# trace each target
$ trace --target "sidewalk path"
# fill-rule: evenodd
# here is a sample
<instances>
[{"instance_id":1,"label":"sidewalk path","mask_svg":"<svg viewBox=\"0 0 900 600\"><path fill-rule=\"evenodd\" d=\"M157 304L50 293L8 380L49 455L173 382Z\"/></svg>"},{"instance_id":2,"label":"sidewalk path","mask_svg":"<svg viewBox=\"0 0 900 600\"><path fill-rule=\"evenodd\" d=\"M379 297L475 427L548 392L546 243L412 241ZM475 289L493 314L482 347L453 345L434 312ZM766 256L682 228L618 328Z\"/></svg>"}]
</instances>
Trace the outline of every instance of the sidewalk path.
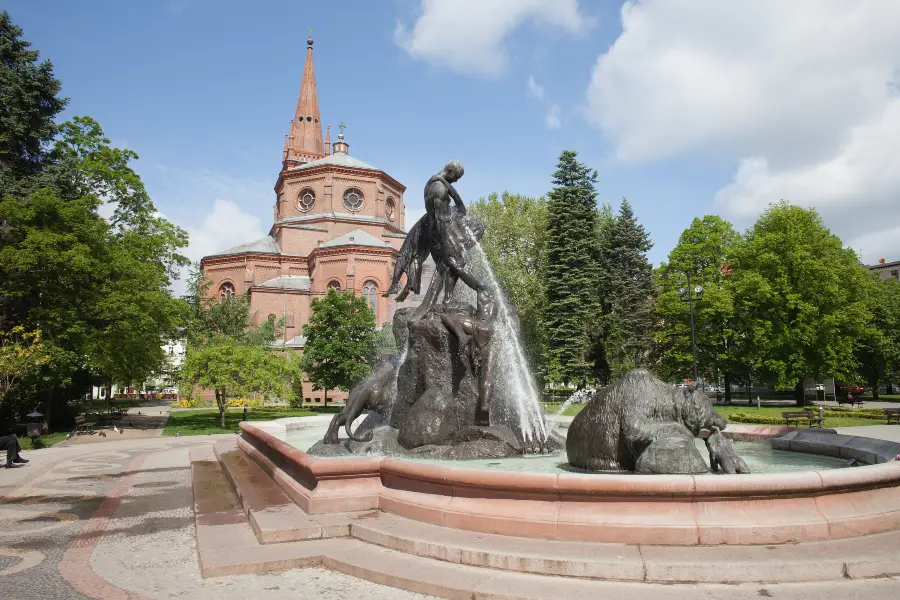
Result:
<instances>
[{"instance_id":1,"label":"sidewalk path","mask_svg":"<svg viewBox=\"0 0 900 600\"><path fill-rule=\"evenodd\" d=\"M146 440L114 441L100 445L80 445L22 453L33 462L17 470L0 469L0 598L22 600L63 600L89 598L107 600L189 598L193 600L248 599L335 600L353 598L372 600L426 600L428 596L414 594L322 569L301 569L270 575L247 575L201 580L194 543L194 526L188 452L191 446L209 444L225 436L200 436Z\"/></svg>"}]
</instances>

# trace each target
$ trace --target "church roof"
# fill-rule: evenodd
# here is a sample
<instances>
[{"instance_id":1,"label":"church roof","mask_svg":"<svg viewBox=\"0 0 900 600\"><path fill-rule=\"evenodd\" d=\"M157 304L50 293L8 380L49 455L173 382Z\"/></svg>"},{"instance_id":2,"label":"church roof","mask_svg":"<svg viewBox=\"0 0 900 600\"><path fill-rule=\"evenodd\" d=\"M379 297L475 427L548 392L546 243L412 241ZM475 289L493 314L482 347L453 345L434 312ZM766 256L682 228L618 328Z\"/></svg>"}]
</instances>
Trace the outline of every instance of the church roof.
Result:
<instances>
[{"instance_id":1,"label":"church roof","mask_svg":"<svg viewBox=\"0 0 900 600\"><path fill-rule=\"evenodd\" d=\"M332 166L347 167L366 170L378 171L380 170L343 152L338 152L311 162L288 169L290 171L296 171L303 170L319 166Z\"/></svg>"},{"instance_id":2,"label":"church roof","mask_svg":"<svg viewBox=\"0 0 900 600\"><path fill-rule=\"evenodd\" d=\"M384 248L391 246L385 242L360 229L356 229L348 233L323 243L318 248L326 248L344 246L363 246Z\"/></svg>"},{"instance_id":3,"label":"church roof","mask_svg":"<svg viewBox=\"0 0 900 600\"><path fill-rule=\"evenodd\" d=\"M310 290L310 280L308 276L282 275L253 286L256 288L264 288L286 290Z\"/></svg>"},{"instance_id":4,"label":"church roof","mask_svg":"<svg viewBox=\"0 0 900 600\"><path fill-rule=\"evenodd\" d=\"M237 254L250 253L277 254L281 254L281 251L276 241L270 236L266 236L257 240L243 244L218 252L208 255L208 257L224 256Z\"/></svg>"}]
</instances>

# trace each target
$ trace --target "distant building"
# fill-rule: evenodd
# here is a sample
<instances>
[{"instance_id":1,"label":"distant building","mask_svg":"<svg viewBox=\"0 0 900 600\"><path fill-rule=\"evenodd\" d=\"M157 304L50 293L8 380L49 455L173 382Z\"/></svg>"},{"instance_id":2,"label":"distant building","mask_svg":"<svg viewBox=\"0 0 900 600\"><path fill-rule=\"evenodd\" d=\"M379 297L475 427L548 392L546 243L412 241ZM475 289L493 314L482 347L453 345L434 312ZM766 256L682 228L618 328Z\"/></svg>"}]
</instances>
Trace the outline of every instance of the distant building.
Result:
<instances>
[{"instance_id":1,"label":"distant building","mask_svg":"<svg viewBox=\"0 0 900 600\"><path fill-rule=\"evenodd\" d=\"M201 268L212 284L209 293L212 298L224 298L247 293L249 297L252 323L257 326L268 320L284 320L285 333L275 346L301 352L305 344L301 328L309 320L312 299L323 297L331 288L363 296L374 313L377 327L391 322L398 303L383 295L390 285L397 253L405 237L404 186L384 171L351 156L341 125L337 141L331 144L330 127L323 140L313 61L313 39L307 41L304 70L295 114L284 144L282 162L274 188L273 222L268 236L202 257ZM304 399L320 402L324 394L322 390L313 391L308 381L303 387ZM327 398L338 400L345 395L332 391ZM416 303L414 297L405 304Z\"/></svg>"},{"instance_id":2,"label":"distant building","mask_svg":"<svg viewBox=\"0 0 900 600\"><path fill-rule=\"evenodd\" d=\"M884 258L880 258L876 264L872 265L867 265L867 268L872 271L878 273L880 279L885 279L892 278L900 280L900 261L893 261L887 262Z\"/></svg>"},{"instance_id":3,"label":"distant building","mask_svg":"<svg viewBox=\"0 0 900 600\"><path fill-rule=\"evenodd\" d=\"M186 344L185 340L172 340L161 346L165 356L164 368L141 386L124 386L117 384L112 384L111 391L112 395L123 393L143 393L151 391L158 392L176 393L177 382L176 375L185 358ZM93 386L91 394L93 399L106 399L106 388L101 386Z\"/></svg>"}]
</instances>

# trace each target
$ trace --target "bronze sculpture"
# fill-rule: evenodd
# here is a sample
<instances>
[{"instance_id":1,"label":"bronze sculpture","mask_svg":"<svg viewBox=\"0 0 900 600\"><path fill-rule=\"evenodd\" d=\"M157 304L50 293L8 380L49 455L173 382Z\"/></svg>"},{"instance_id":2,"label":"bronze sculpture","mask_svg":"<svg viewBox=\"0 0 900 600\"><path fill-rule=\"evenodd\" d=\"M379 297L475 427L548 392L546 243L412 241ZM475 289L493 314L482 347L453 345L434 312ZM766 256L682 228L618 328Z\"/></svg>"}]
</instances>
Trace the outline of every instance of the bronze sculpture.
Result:
<instances>
[{"instance_id":1,"label":"bronze sculpture","mask_svg":"<svg viewBox=\"0 0 900 600\"><path fill-rule=\"evenodd\" d=\"M367 433L367 437L359 438L354 435L351 430L351 425L362 413L365 408L378 412L384 410L387 406L388 400L387 395L391 389L391 383L397 367L396 357L391 357L382 364L375 372L352 389L342 410L332 418L323 440L325 444L339 444L338 432L341 426L345 426L345 431L349 439L359 442L366 442L371 440L372 436L371 432Z\"/></svg>"},{"instance_id":2,"label":"bronze sculpture","mask_svg":"<svg viewBox=\"0 0 900 600\"><path fill-rule=\"evenodd\" d=\"M704 473L709 470L693 440L704 430L713 432L707 445L715 467L720 466L727 473L748 473L747 465L734 453L733 445L720 432L728 423L713 410L706 395L694 386L675 388L655 378L647 370L635 369L597 393L571 423L566 441L569 464L593 471L632 471L645 474Z\"/></svg>"},{"instance_id":3,"label":"bronze sculpture","mask_svg":"<svg viewBox=\"0 0 900 600\"><path fill-rule=\"evenodd\" d=\"M457 337L460 353L468 356L478 380L478 393L479 399L475 422L476 425L489 425L490 405L493 388L495 357L493 334L499 307L497 301L482 289L477 294L477 307L475 315L471 316L444 312L441 316L442 323Z\"/></svg>"}]
</instances>

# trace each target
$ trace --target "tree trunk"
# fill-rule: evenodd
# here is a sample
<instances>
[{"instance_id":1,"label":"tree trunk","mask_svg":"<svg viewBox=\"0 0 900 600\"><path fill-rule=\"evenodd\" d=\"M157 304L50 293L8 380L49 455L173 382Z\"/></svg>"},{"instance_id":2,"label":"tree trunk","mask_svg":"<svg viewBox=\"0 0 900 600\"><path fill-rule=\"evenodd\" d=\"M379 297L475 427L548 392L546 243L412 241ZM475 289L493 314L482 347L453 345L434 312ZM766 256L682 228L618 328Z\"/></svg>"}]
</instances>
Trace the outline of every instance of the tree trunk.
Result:
<instances>
[{"instance_id":1,"label":"tree trunk","mask_svg":"<svg viewBox=\"0 0 900 600\"><path fill-rule=\"evenodd\" d=\"M111 380L107 380L105 386L106 392L106 396L107 412L109 412L112 402L111 385Z\"/></svg>"},{"instance_id":2,"label":"tree trunk","mask_svg":"<svg viewBox=\"0 0 900 600\"><path fill-rule=\"evenodd\" d=\"M804 384L803 379L800 379L795 386L794 392L794 396L797 406L801 406L801 407L805 405Z\"/></svg>"},{"instance_id":3,"label":"tree trunk","mask_svg":"<svg viewBox=\"0 0 900 600\"><path fill-rule=\"evenodd\" d=\"M731 402L730 376L727 371L723 376L725 391L725 404L730 404Z\"/></svg>"},{"instance_id":4,"label":"tree trunk","mask_svg":"<svg viewBox=\"0 0 900 600\"><path fill-rule=\"evenodd\" d=\"M869 382L872 392L873 401L879 401L878 378L875 373L873 368L873 372L870 378Z\"/></svg>"},{"instance_id":5,"label":"tree trunk","mask_svg":"<svg viewBox=\"0 0 900 600\"><path fill-rule=\"evenodd\" d=\"M327 395L327 389L325 389L324 392L324 408L327 408L327 404L328 400Z\"/></svg>"},{"instance_id":6,"label":"tree trunk","mask_svg":"<svg viewBox=\"0 0 900 600\"><path fill-rule=\"evenodd\" d=\"M220 427L224 429L226 425L225 414L225 395L223 391L217 390L215 392L218 410L219 410Z\"/></svg>"}]
</instances>

